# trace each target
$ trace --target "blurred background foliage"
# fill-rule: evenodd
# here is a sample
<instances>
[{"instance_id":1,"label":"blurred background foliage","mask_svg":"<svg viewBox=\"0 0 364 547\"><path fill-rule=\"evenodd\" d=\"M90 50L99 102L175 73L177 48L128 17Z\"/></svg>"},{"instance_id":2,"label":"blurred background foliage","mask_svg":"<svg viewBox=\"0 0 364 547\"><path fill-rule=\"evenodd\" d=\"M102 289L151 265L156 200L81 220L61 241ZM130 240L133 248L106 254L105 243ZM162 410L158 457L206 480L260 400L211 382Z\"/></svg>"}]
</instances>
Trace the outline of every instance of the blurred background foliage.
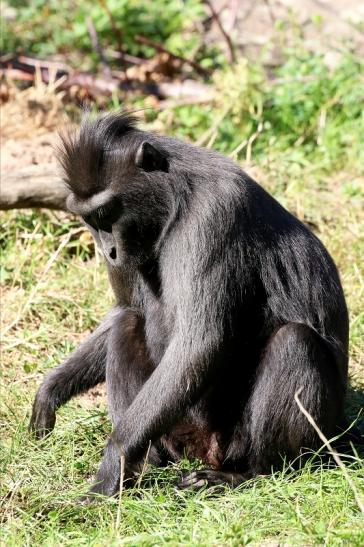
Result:
<instances>
[{"instance_id":1,"label":"blurred background foliage","mask_svg":"<svg viewBox=\"0 0 364 547\"><path fill-rule=\"evenodd\" d=\"M138 55L148 58L154 55L153 48L135 43L135 36L142 34L164 44L167 48L176 53L192 54L200 41L198 35L192 26L206 14L201 0L160 0L156 1L144 0L87 0L80 2L76 0L18 0L9 0L8 6L16 9L16 16L9 24L5 25L3 37L3 49L9 51L25 51L45 57L58 53L69 54L72 62L72 53L77 52L73 62L81 62L81 68L94 68L98 60L94 53L85 21L90 16L102 45L117 50L122 42L123 51L133 55ZM198 57L203 59L206 54L205 63L209 64L209 56L204 52L199 52Z\"/></svg>"},{"instance_id":2,"label":"blurred background foliage","mask_svg":"<svg viewBox=\"0 0 364 547\"><path fill-rule=\"evenodd\" d=\"M193 61L210 72L202 79L214 89L214 98L206 104L175 104L173 111L156 108L146 95L137 91L132 93L116 92L101 107L146 107L145 116L148 123L158 119L162 128L197 142L209 128L214 130L204 143L239 159L245 159L250 138L255 135L253 149L254 159L265 158L276 150L284 156L289 154L289 161L304 164L316 156L322 170L342 167L349 162L364 166L363 57L350 45L343 43L338 51L333 67L328 63L326 51L309 49L303 39L299 24L293 15L289 15L290 35L287 39L287 22L277 17L274 23L276 38L264 45L253 61L240 53L236 63L231 63L222 46L223 40L210 33L211 17L205 3L199 0L160 0L153 2L146 0L103 0L78 2L74 0L8 0L3 10L2 51L36 56L40 58L64 61L74 69L95 72L100 69L100 58L91 40L87 21L91 20L110 70L120 68L122 63L112 52L134 56L139 60L151 60L156 54L155 48L137 41L139 35L163 46L167 51ZM191 67L183 64L173 76L177 81L196 76ZM266 58L279 45L279 62L266 66ZM312 13L311 22L320 31L322 17ZM153 81L153 71L147 78Z\"/></svg>"}]
</instances>

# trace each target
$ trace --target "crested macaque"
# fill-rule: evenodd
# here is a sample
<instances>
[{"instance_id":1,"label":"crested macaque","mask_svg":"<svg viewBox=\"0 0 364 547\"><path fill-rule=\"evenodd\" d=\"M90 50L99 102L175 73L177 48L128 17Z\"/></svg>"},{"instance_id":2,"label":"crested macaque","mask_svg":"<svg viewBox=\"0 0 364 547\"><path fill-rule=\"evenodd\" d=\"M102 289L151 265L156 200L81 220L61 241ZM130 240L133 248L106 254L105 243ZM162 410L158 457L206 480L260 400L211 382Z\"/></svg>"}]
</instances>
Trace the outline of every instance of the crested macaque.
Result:
<instances>
[{"instance_id":1,"label":"crested macaque","mask_svg":"<svg viewBox=\"0 0 364 547\"><path fill-rule=\"evenodd\" d=\"M106 380L109 412L113 427L91 494L115 495L120 484L120 454L125 458L126 481L135 475L145 459L158 466L184 457L201 459L207 468L185 475L179 484L183 488L225 483L235 486L247 479L280 467L284 458L292 462L308 449L316 450L322 443L293 398L301 387L301 402L328 438L335 435L342 422L348 370L348 315L340 280L334 263L319 239L231 160L218 153L171 138L140 130L131 114L120 113L85 119L78 132L62 138L61 159L65 181L69 189L68 210L82 217L104 255L117 303L101 324L64 363L48 373L34 401L31 426L41 437L54 427L56 410L72 397Z\"/></svg>"}]
</instances>

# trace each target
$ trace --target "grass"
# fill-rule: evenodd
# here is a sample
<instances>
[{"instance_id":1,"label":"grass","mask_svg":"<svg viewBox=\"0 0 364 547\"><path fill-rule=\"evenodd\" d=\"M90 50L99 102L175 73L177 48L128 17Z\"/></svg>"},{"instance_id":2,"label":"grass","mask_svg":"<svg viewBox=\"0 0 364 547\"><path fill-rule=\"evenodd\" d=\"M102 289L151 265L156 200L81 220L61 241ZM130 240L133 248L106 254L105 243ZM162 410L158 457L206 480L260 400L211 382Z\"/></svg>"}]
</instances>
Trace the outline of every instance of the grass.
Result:
<instances>
[{"instance_id":1,"label":"grass","mask_svg":"<svg viewBox=\"0 0 364 547\"><path fill-rule=\"evenodd\" d=\"M45 372L60 362L99 321L113 301L105 270L90 238L77 221L65 214L46 211L15 211L2 214L1 262L3 342L1 373L0 424L1 432L0 471L1 475L0 540L5 545L160 545L165 543L191 545L295 544L364 545L364 520L341 470L337 468L328 469L309 463L300 471L290 475L284 472L252 481L236 490L181 492L173 486L182 470L195 464L186 462L160 470L148 470L138 491L125 491L122 498L120 527L116 527L118 507L116 500L105 500L90 507L78 506L75 499L87 489L87 478L95 472L110 428L104 399L83 396L72 401L58 413L55 431L48 439L37 443L26 430L36 388ZM343 58L346 77L342 82L342 67L329 76L322 68L322 58L308 59L302 84L291 78L303 56L294 51L271 84L256 66L252 74L243 64L238 73L244 100L240 99L238 81L234 103L229 103L226 90L218 86L218 95L212 107L183 107L160 113L148 111L144 114L147 126L195 140L203 137L209 145L230 153L256 133L256 138L237 155L237 160L288 208L311 227L324 242L339 267L350 312L350 371L352 387L348 401L348 414L363 428L364 385L363 344L364 316L362 304L364 285L362 257L364 253L362 216L364 197L362 148L364 125L363 112L357 106L362 89L357 59ZM348 466L348 473L359 491L364 495L364 464L359 458ZM295 118L303 104L306 110L296 127ZM313 75L322 83L311 85ZM263 131L258 133L259 122L263 124Z\"/></svg>"}]
</instances>

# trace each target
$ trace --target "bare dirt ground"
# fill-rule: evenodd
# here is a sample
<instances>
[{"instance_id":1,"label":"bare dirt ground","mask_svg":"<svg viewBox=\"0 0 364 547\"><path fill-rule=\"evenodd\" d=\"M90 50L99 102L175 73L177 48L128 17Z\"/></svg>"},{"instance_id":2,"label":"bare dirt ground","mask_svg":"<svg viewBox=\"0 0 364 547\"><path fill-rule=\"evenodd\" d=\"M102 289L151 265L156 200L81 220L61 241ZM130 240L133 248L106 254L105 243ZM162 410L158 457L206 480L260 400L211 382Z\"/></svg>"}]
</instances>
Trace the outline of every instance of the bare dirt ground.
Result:
<instances>
[{"instance_id":1,"label":"bare dirt ground","mask_svg":"<svg viewBox=\"0 0 364 547\"><path fill-rule=\"evenodd\" d=\"M16 172L21 168L33 165L56 165L56 159L54 150L54 146L56 141L56 134L52 132L41 135L33 135L31 139L27 138L16 139L12 138L5 139L2 148L1 170L3 173Z\"/></svg>"},{"instance_id":2,"label":"bare dirt ground","mask_svg":"<svg viewBox=\"0 0 364 547\"><path fill-rule=\"evenodd\" d=\"M313 50L325 52L334 62L335 50L341 46L343 40L351 42L358 51L364 51L364 35L363 31L364 13L364 3L359 0L269 0L258 1L252 0L236 0L231 2L232 8L229 13L222 14L223 19L226 23L226 31L232 33L232 37L247 57L254 58L262 46L277 38L277 29L281 28L286 33L285 40L293 39L298 34L303 38L309 48ZM278 54L278 50L274 50L273 55Z\"/></svg>"},{"instance_id":3,"label":"bare dirt ground","mask_svg":"<svg viewBox=\"0 0 364 547\"><path fill-rule=\"evenodd\" d=\"M56 163L56 157L54 149L57 139L57 131L67 120L65 115L61 96L48 87L42 84L23 90L19 90L10 82L7 89L8 99L1 109L1 133L2 137L1 156L1 173L15 172L25 167L42 164L47 165Z\"/></svg>"}]
</instances>

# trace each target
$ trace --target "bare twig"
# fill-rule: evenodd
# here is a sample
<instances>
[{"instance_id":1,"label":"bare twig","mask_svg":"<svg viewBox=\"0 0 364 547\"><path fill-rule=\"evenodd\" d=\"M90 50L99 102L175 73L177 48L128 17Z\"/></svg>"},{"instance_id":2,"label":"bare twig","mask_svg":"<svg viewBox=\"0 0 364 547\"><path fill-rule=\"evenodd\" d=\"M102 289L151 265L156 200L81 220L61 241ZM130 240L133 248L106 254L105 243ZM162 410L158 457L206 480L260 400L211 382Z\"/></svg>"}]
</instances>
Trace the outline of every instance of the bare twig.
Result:
<instances>
[{"instance_id":1,"label":"bare twig","mask_svg":"<svg viewBox=\"0 0 364 547\"><path fill-rule=\"evenodd\" d=\"M218 13L210 0L205 0L205 2L208 6L211 12L212 16L215 20L221 32L225 39L228 46L230 56L230 60L231 62L235 62L236 61L236 57L235 48L233 43L230 37L226 31L225 30L222 24L219 13Z\"/></svg>"},{"instance_id":2,"label":"bare twig","mask_svg":"<svg viewBox=\"0 0 364 547\"><path fill-rule=\"evenodd\" d=\"M246 158L246 162L249 164L251 161L252 150L252 146L254 142L258 136L263 130L263 123L259 122L257 129L253 134L249 137L247 145Z\"/></svg>"},{"instance_id":3,"label":"bare twig","mask_svg":"<svg viewBox=\"0 0 364 547\"><path fill-rule=\"evenodd\" d=\"M181 99L171 100L173 99L168 99L160 101L153 107L158 110L162 110L178 108L182 106L187 106L201 104L208 104L212 102L214 98L213 96L208 96L204 97L188 97Z\"/></svg>"},{"instance_id":4,"label":"bare twig","mask_svg":"<svg viewBox=\"0 0 364 547\"><path fill-rule=\"evenodd\" d=\"M106 50L107 55L111 58L116 59L120 59L125 62L134 65L141 65L145 63L145 58L139 57L122 52L117 51L113 50Z\"/></svg>"},{"instance_id":5,"label":"bare twig","mask_svg":"<svg viewBox=\"0 0 364 547\"><path fill-rule=\"evenodd\" d=\"M247 148L246 157L246 162L250 164L251 156L251 150L253 142L254 142L263 129L263 124L261 121L258 125L257 130L247 139L246 139L239 144L228 156L236 160L238 155L245 147L249 147Z\"/></svg>"},{"instance_id":6,"label":"bare twig","mask_svg":"<svg viewBox=\"0 0 364 547\"><path fill-rule=\"evenodd\" d=\"M249 140L248 139L244 139L228 156L236 160L238 155L248 144Z\"/></svg>"},{"instance_id":7,"label":"bare twig","mask_svg":"<svg viewBox=\"0 0 364 547\"><path fill-rule=\"evenodd\" d=\"M197 141L196 144L198 146L204 146L207 142L211 142L211 137L212 139L215 132L217 132L220 125L230 110L232 105L228 105L223 111L220 116L216 119L215 123L204 133L202 135Z\"/></svg>"},{"instance_id":8,"label":"bare twig","mask_svg":"<svg viewBox=\"0 0 364 547\"><path fill-rule=\"evenodd\" d=\"M118 503L118 507L115 525L116 530L119 528L121 519L121 500L123 491L123 487L125 471L125 456L122 450L120 452L120 477L119 492Z\"/></svg>"},{"instance_id":9,"label":"bare twig","mask_svg":"<svg viewBox=\"0 0 364 547\"><path fill-rule=\"evenodd\" d=\"M160 52L166 53L172 57L179 60L184 63L188 64L192 67L199 73L208 77L211 73L210 71L204 68L199 64L194 61L181 56L172 52L166 48L158 42L153 41L141 35L136 35L135 40L137 43L149 46Z\"/></svg>"},{"instance_id":10,"label":"bare twig","mask_svg":"<svg viewBox=\"0 0 364 547\"><path fill-rule=\"evenodd\" d=\"M123 34L121 30L117 24L112 13L109 8L106 1L104 0L98 0L98 2L107 14L109 18L112 30L117 40L118 44L118 48L121 53L123 50Z\"/></svg>"},{"instance_id":11,"label":"bare twig","mask_svg":"<svg viewBox=\"0 0 364 547\"><path fill-rule=\"evenodd\" d=\"M31 81L34 79L36 70L40 70L42 81L48 83L50 79L50 72L52 72L57 80L63 76L68 74L70 70L66 65L62 63L46 61L22 55L17 56L15 55L4 55L0 57L1 75L7 75L7 76L26 81Z\"/></svg>"},{"instance_id":12,"label":"bare twig","mask_svg":"<svg viewBox=\"0 0 364 547\"><path fill-rule=\"evenodd\" d=\"M66 64L58 61L48 61L43 59L39 59L27 56L19 55L17 58L20 63L23 63L34 67L40 64L44 67L49 69L53 69L59 71L68 72L72 69Z\"/></svg>"},{"instance_id":13,"label":"bare twig","mask_svg":"<svg viewBox=\"0 0 364 547\"><path fill-rule=\"evenodd\" d=\"M124 70L124 76L126 81L129 79L126 72L127 68L127 63L123 56L123 51L124 47L123 46L124 40L123 33L116 21L106 1L104 0L98 0L99 5L103 8L107 15L109 19L114 36L116 37L118 50L121 55L120 59Z\"/></svg>"},{"instance_id":14,"label":"bare twig","mask_svg":"<svg viewBox=\"0 0 364 547\"><path fill-rule=\"evenodd\" d=\"M331 445L329 441L320 429L311 415L304 407L299 398L299 396L303 390L303 387L300 387L295 394L294 398L300 410L304 415L315 430L319 437L322 441L326 447L336 463L342 471L345 478L354 495L357 504L360 510L364 514L364 501L358 491L356 487L348 473L346 467L342 461L338 453Z\"/></svg>"},{"instance_id":15,"label":"bare twig","mask_svg":"<svg viewBox=\"0 0 364 547\"><path fill-rule=\"evenodd\" d=\"M139 475L138 479L136 483L136 488L139 488L141 484L141 482L146 471L148 464L148 460L150 452L151 446L151 441L149 441L148 447L143 463L142 469Z\"/></svg>"},{"instance_id":16,"label":"bare twig","mask_svg":"<svg viewBox=\"0 0 364 547\"><path fill-rule=\"evenodd\" d=\"M10 68L6 68L4 69L0 69L0 78L4 77L9 79L10 80L14 80L28 82L33 82L34 78L33 74L31 74L25 71L18 69Z\"/></svg>"},{"instance_id":17,"label":"bare twig","mask_svg":"<svg viewBox=\"0 0 364 547\"><path fill-rule=\"evenodd\" d=\"M100 61L103 66L103 70L106 75L110 77L110 69L109 65L102 48L99 41L96 29L90 16L86 17L86 24L92 45L100 59Z\"/></svg>"}]
</instances>

